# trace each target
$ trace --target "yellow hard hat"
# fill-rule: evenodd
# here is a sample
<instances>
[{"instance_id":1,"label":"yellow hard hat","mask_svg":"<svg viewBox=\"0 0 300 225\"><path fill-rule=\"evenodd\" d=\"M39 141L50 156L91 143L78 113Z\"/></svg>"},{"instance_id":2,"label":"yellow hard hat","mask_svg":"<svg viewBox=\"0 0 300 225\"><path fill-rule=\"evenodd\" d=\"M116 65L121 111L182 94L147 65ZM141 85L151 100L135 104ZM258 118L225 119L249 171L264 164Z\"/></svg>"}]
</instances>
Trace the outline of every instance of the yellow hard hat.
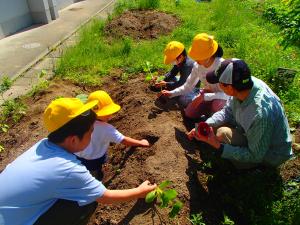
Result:
<instances>
[{"instance_id":1,"label":"yellow hard hat","mask_svg":"<svg viewBox=\"0 0 300 225\"><path fill-rule=\"evenodd\" d=\"M100 90L93 92L89 95L88 99L88 103L92 101L97 100L98 102L97 106L93 109L97 116L106 116L111 115L115 113L121 109L120 105L114 103L113 101L107 92Z\"/></svg>"},{"instance_id":2,"label":"yellow hard hat","mask_svg":"<svg viewBox=\"0 0 300 225\"><path fill-rule=\"evenodd\" d=\"M173 61L183 52L184 48L185 48L183 44L177 41L172 41L168 43L164 51L164 62L165 64L169 64Z\"/></svg>"},{"instance_id":3,"label":"yellow hard hat","mask_svg":"<svg viewBox=\"0 0 300 225\"><path fill-rule=\"evenodd\" d=\"M214 55L218 48L218 44L214 39L214 37L209 35L205 33L201 33L199 34L198 34L194 37L191 48L190 48L188 53L190 56L192 58L197 61L198 60L202 60L207 59Z\"/></svg>"},{"instance_id":4,"label":"yellow hard hat","mask_svg":"<svg viewBox=\"0 0 300 225\"><path fill-rule=\"evenodd\" d=\"M53 100L48 106L45 110L43 116L44 124L46 128L50 133L60 128L71 120L90 109L92 109L99 102L95 100L90 102L86 104L84 104L77 98L58 98L60 99Z\"/></svg>"}]
</instances>

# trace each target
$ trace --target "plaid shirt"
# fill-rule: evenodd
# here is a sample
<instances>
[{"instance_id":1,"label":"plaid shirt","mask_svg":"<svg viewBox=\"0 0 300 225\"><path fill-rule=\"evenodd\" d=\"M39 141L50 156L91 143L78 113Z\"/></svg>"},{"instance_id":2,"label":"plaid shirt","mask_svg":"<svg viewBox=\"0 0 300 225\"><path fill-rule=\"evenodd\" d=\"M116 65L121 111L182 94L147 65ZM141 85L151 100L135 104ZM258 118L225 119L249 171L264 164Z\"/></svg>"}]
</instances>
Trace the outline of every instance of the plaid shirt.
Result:
<instances>
[{"instance_id":1,"label":"plaid shirt","mask_svg":"<svg viewBox=\"0 0 300 225\"><path fill-rule=\"evenodd\" d=\"M265 162L269 164L281 164L274 162L281 158L286 159L284 161L292 156L291 142L291 138L288 121L279 98L264 82L254 77L252 77L254 84L249 96L242 102L233 96L228 100L226 106L221 111L217 112L205 122L214 127L218 127L227 124L233 125L236 128L247 138L248 144L246 147L234 146L227 144L224 145L224 150L222 154L222 157L227 159L250 163L258 163Z\"/></svg>"}]
</instances>

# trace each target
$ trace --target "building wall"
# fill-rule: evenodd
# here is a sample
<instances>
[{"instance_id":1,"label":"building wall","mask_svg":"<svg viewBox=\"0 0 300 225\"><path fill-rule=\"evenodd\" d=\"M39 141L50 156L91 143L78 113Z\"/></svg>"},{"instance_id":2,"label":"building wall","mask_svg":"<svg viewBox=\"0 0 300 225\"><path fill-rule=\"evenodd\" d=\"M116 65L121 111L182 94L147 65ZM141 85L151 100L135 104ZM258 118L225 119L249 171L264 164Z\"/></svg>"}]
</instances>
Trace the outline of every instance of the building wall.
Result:
<instances>
[{"instance_id":1,"label":"building wall","mask_svg":"<svg viewBox=\"0 0 300 225\"><path fill-rule=\"evenodd\" d=\"M75 1L76 0L56 0L57 4L57 6L58 10L62 9L68 6L69 5L73 4Z\"/></svg>"},{"instance_id":2,"label":"building wall","mask_svg":"<svg viewBox=\"0 0 300 225\"><path fill-rule=\"evenodd\" d=\"M0 38L3 37L10 35L21 29L29 26L33 23L29 7L26 0L0 0Z\"/></svg>"},{"instance_id":3,"label":"building wall","mask_svg":"<svg viewBox=\"0 0 300 225\"><path fill-rule=\"evenodd\" d=\"M81 0L0 0L0 39L15 33L20 30L27 27L31 26L33 24L46 24L58 18L58 10L62 9L67 6Z\"/></svg>"}]
</instances>

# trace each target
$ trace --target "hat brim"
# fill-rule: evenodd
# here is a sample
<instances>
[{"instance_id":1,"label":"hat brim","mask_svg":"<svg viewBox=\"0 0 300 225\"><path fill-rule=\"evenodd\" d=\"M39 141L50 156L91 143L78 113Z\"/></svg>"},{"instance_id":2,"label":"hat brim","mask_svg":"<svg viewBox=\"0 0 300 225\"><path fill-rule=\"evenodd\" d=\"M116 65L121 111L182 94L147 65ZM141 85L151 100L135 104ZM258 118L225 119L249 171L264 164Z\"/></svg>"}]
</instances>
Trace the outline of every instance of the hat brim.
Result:
<instances>
[{"instance_id":1,"label":"hat brim","mask_svg":"<svg viewBox=\"0 0 300 225\"><path fill-rule=\"evenodd\" d=\"M188 53L189 56L193 59L197 61L198 60L204 60L209 58L215 54L218 48L218 44L214 39L213 42L213 46L210 50L205 52L206 53L201 53L201 55L198 54L200 53L196 51L195 48L190 47Z\"/></svg>"},{"instance_id":2,"label":"hat brim","mask_svg":"<svg viewBox=\"0 0 300 225\"><path fill-rule=\"evenodd\" d=\"M175 59L165 56L164 57L164 64L168 65L169 64L173 61L175 60Z\"/></svg>"},{"instance_id":3,"label":"hat brim","mask_svg":"<svg viewBox=\"0 0 300 225\"><path fill-rule=\"evenodd\" d=\"M219 83L219 77L216 76L215 71L211 71L206 74L206 79L208 83L213 84Z\"/></svg>"},{"instance_id":4,"label":"hat brim","mask_svg":"<svg viewBox=\"0 0 300 225\"><path fill-rule=\"evenodd\" d=\"M94 112L95 112L97 116L106 116L111 115L117 112L121 109L120 105L114 104L116 103L112 103L98 110L94 110Z\"/></svg>"},{"instance_id":5,"label":"hat brim","mask_svg":"<svg viewBox=\"0 0 300 225\"><path fill-rule=\"evenodd\" d=\"M98 104L98 101L96 100L92 100L94 101L91 101L83 105L72 117L73 118L77 117L78 116L91 109Z\"/></svg>"}]
</instances>

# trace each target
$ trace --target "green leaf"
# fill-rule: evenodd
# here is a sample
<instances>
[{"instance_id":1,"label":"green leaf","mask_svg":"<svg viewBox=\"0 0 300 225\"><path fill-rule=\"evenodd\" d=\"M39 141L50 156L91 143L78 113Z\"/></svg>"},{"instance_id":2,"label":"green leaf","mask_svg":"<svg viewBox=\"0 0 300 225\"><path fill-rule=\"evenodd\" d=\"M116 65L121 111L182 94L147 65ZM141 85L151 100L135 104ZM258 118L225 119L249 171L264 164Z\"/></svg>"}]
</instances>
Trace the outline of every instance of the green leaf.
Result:
<instances>
[{"instance_id":1,"label":"green leaf","mask_svg":"<svg viewBox=\"0 0 300 225\"><path fill-rule=\"evenodd\" d=\"M145 201L146 203L150 203L153 202L156 197L156 190L149 192L146 196Z\"/></svg>"},{"instance_id":2,"label":"green leaf","mask_svg":"<svg viewBox=\"0 0 300 225\"><path fill-rule=\"evenodd\" d=\"M159 76L156 80L156 82L159 82L164 80L165 78L165 76Z\"/></svg>"},{"instance_id":3,"label":"green leaf","mask_svg":"<svg viewBox=\"0 0 300 225\"><path fill-rule=\"evenodd\" d=\"M75 97L78 98L80 100L81 100L82 103L86 103L88 99L88 95L84 94L80 94Z\"/></svg>"},{"instance_id":4,"label":"green leaf","mask_svg":"<svg viewBox=\"0 0 300 225\"><path fill-rule=\"evenodd\" d=\"M162 193L161 198L162 201L160 207L162 207L163 208L168 206L169 202L170 202L174 199L175 199L177 195L177 191L173 189L169 189L171 190L167 190Z\"/></svg>"},{"instance_id":5,"label":"green leaf","mask_svg":"<svg viewBox=\"0 0 300 225\"><path fill-rule=\"evenodd\" d=\"M169 217L172 218L173 218L177 215L178 215L179 212L183 206L183 203L179 201L175 201L177 202L173 205L171 212L170 210Z\"/></svg>"},{"instance_id":6,"label":"green leaf","mask_svg":"<svg viewBox=\"0 0 300 225\"><path fill-rule=\"evenodd\" d=\"M145 78L145 81L151 81L152 79L152 78L151 74L147 74Z\"/></svg>"},{"instance_id":7,"label":"green leaf","mask_svg":"<svg viewBox=\"0 0 300 225\"><path fill-rule=\"evenodd\" d=\"M166 180L162 182L159 186L160 189L164 189L165 188L171 184L171 182L172 181Z\"/></svg>"}]
</instances>

